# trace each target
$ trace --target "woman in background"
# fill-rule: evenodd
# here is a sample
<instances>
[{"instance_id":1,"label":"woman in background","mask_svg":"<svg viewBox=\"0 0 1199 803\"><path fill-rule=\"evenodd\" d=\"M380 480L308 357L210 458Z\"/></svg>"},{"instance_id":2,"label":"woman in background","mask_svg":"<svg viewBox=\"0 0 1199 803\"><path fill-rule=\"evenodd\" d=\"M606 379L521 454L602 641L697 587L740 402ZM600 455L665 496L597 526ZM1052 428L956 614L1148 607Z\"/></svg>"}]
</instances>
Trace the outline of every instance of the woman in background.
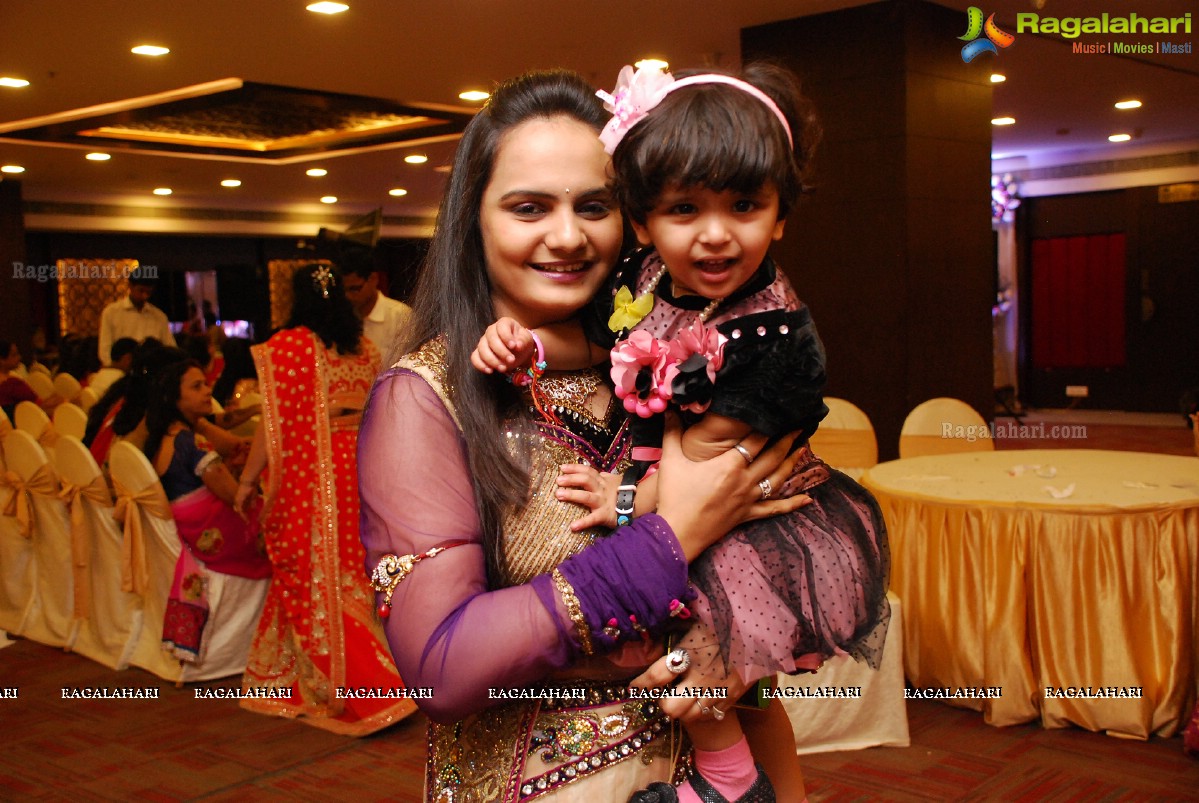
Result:
<instances>
[{"instance_id":1,"label":"woman in background","mask_svg":"<svg viewBox=\"0 0 1199 803\"><path fill-rule=\"evenodd\" d=\"M294 307L285 328L252 350L263 396L262 417L237 495L239 505L253 497L257 480L268 465L263 533L275 572L243 676L243 688L290 688L291 699L246 698L240 705L254 712L290 717L333 732L356 736L369 734L413 713L415 704L404 697L341 698L337 690L345 688L402 689L403 684L385 645L369 589L360 579L365 556L359 537L359 508L356 452L362 407L379 367L379 352L361 333L361 325L344 293L341 276L335 268L316 264L303 267L293 277Z\"/></svg>"},{"instance_id":2,"label":"woman in background","mask_svg":"<svg viewBox=\"0 0 1199 803\"><path fill-rule=\"evenodd\" d=\"M238 484L219 454L197 439L196 423L211 412L211 390L197 361L185 360L172 363L161 370L153 381L146 411L146 437L144 451L159 476L183 545L168 602L163 641L180 660L198 661L202 650L202 636L208 610L204 578L205 569L245 578L262 579L272 571L259 537L256 510L250 519L234 511L232 507Z\"/></svg>"}]
</instances>

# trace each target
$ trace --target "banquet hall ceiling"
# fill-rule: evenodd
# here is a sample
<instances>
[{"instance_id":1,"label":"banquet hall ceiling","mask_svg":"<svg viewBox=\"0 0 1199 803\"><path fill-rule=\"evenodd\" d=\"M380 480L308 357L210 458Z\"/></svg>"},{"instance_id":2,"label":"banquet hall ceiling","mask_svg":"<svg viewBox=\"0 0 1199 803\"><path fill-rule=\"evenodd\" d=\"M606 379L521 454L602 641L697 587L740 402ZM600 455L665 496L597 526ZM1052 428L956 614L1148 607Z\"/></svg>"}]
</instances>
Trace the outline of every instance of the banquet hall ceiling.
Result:
<instances>
[{"instance_id":1,"label":"banquet hall ceiling","mask_svg":"<svg viewBox=\"0 0 1199 803\"><path fill-rule=\"evenodd\" d=\"M25 89L0 88L0 131L16 122L227 79L381 99L402 106L431 106L466 114L480 105L457 98L464 89L489 90L497 80L531 69L561 66L576 69L597 86L609 87L622 64L650 55L680 65L738 63L740 28L858 5L854 0L625 0L562 2L541 0L347 0L348 12L330 16L305 11L306 0L219 0L164 3L153 0L0 0L0 74L30 81ZM138 208L143 213L182 208L208 210L212 217L299 213L345 218L382 206L388 219L428 223L436 208L455 140L436 136L398 147L307 153L282 165L145 153L108 143L109 162L84 161L84 145L29 144L0 132L0 165L21 165L22 194L27 204ZM994 89L993 114L1015 116L1018 124L994 129L993 156L1018 157L1007 163L1035 167L1199 150L1199 55L1076 55L1062 38L1024 35L997 55L983 54L1009 79ZM998 24L1013 31L1016 11L1036 10L1061 16L1096 14L1101 4L1088 0L991 0ZM1189 0L1110 1L1111 12L1179 17L1195 8ZM172 52L157 58L134 55L129 50L138 44L163 44ZM1112 104L1127 97L1141 98L1145 106L1133 112L1117 112ZM1112 146L1106 136L1127 129L1133 141ZM964 31L969 0L941 0L962 13ZM407 164L402 158L416 152L429 157L424 164ZM312 166L329 171L320 179L305 175ZM157 187L170 187L169 198L150 194ZM339 199L333 206L318 202L326 195ZM242 184L228 189L219 182L234 179Z\"/></svg>"}]
</instances>

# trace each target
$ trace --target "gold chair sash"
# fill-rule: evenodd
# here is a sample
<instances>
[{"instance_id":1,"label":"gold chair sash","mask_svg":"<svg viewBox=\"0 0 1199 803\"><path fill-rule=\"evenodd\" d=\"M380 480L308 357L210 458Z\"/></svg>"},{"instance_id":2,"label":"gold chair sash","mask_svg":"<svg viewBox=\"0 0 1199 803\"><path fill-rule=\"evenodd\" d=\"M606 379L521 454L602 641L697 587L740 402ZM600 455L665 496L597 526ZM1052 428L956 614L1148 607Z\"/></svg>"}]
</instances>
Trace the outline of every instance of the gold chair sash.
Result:
<instances>
[{"instance_id":1,"label":"gold chair sash","mask_svg":"<svg viewBox=\"0 0 1199 803\"><path fill-rule=\"evenodd\" d=\"M103 507L113 507L112 498L102 475L97 474L86 486L78 486L64 479L59 496L67 505L70 515L72 566L74 597L74 618L87 619L90 614L90 559L93 533L88 525L85 505L83 500L87 499Z\"/></svg>"},{"instance_id":2,"label":"gold chair sash","mask_svg":"<svg viewBox=\"0 0 1199 803\"><path fill-rule=\"evenodd\" d=\"M60 436L55 429L52 422L46 424L46 426L37 437L38 443L45 449L52 448L57 442Z\"/></svg>"},{"instance_id":3,"label":"gold chair sash","mask_svg":"<svg viewBox=\"0 0 1199 803\"><path fill-rule=\"evenodd\" d=\"M23 481L16 472L9 470L0 475L0 484L10 488L13 492L3 511L3 515L16 518L20 534L27 539L32 537L33 525L32 493L47 497L55 497L58 491L57 480L48 464L42 464L27 481Z\"/></svg>"},{"instance_id":4,"label":"gold chair sash","mask_svg":"<svg viewBox=\"0 0 1199 803\"><path fill-rule=\"evenodd\" d=\"M144 595L149 585L144 531L141 516L142 511L157 518L168 520L172 518L171 507L160 484L153 484L135 493L130 491L114 478L113 482L117 498L112 517L123 525L121 578L123 591Z\"/></svg>"},{"instance_id":5,"label":"gold chair sash","mask_svg":"<svg viewBox=\"0 0 1199 803\"><path fill-rule=\"evenodd\" d=\"M877 464L877 448L872 431L863 429L842 429L821 427L812 437L810 441L813 450L825 463L838 469L851 468L868 468Z\"/></svg>"}]
</instances>

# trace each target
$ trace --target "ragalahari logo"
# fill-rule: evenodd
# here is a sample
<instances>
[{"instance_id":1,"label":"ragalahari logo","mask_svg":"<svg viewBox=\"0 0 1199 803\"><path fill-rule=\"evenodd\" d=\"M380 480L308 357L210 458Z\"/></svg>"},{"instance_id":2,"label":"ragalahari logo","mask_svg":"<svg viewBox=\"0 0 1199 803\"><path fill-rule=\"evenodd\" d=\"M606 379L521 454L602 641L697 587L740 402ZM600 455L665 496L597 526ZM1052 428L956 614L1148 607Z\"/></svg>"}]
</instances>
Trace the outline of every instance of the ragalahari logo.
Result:
<instances>
[{"instance_id":1,"label":"ragalahari logo","mask_svg":"<svg viewBox=\"0 0 1199 803\"><path fill-rule=\"evenodd\" d=\"M997 48L1007 48L1014 42L1015 36L1000 29L994 22L994 13L987 17L984 24L983 14L980 8L972 6L968 8L968 28L966 34L958 38L969 43L962 48L962 58L965 63L969 63L976 57L984 52L990 52L997 55ZM986 38L980 38L984 33Z\"/></svg>"}]
</instances>

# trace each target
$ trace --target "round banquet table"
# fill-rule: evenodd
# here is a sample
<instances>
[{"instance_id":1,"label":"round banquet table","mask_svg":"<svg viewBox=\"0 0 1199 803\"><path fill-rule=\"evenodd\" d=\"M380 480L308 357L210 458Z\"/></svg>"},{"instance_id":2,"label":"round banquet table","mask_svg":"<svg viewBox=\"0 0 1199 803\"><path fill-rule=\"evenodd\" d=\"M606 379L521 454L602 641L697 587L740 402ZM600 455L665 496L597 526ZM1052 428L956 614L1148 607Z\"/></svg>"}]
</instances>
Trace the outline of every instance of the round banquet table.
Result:
<instances>
[{"instance_id":1,"label":"round banquet table","mask_svg":"<svg viewBox=\"0 0 1199 803\"><path fill-rule=\"evenodd\" d=\"M1134 738L1171 735L1185 726L1195 695L1199 648L1199 458L1096 450L1011 450L925 456L892 461L870 468L860 481L876 495L887 523L892 554L892 587L905 604L904 653L907 678L917 690L998 688L1000 697L955 699L953 703L983 711L988 723L1006 725L1040 719L1045 727L1077 726Z\"/></svg>"}]
</instances>

